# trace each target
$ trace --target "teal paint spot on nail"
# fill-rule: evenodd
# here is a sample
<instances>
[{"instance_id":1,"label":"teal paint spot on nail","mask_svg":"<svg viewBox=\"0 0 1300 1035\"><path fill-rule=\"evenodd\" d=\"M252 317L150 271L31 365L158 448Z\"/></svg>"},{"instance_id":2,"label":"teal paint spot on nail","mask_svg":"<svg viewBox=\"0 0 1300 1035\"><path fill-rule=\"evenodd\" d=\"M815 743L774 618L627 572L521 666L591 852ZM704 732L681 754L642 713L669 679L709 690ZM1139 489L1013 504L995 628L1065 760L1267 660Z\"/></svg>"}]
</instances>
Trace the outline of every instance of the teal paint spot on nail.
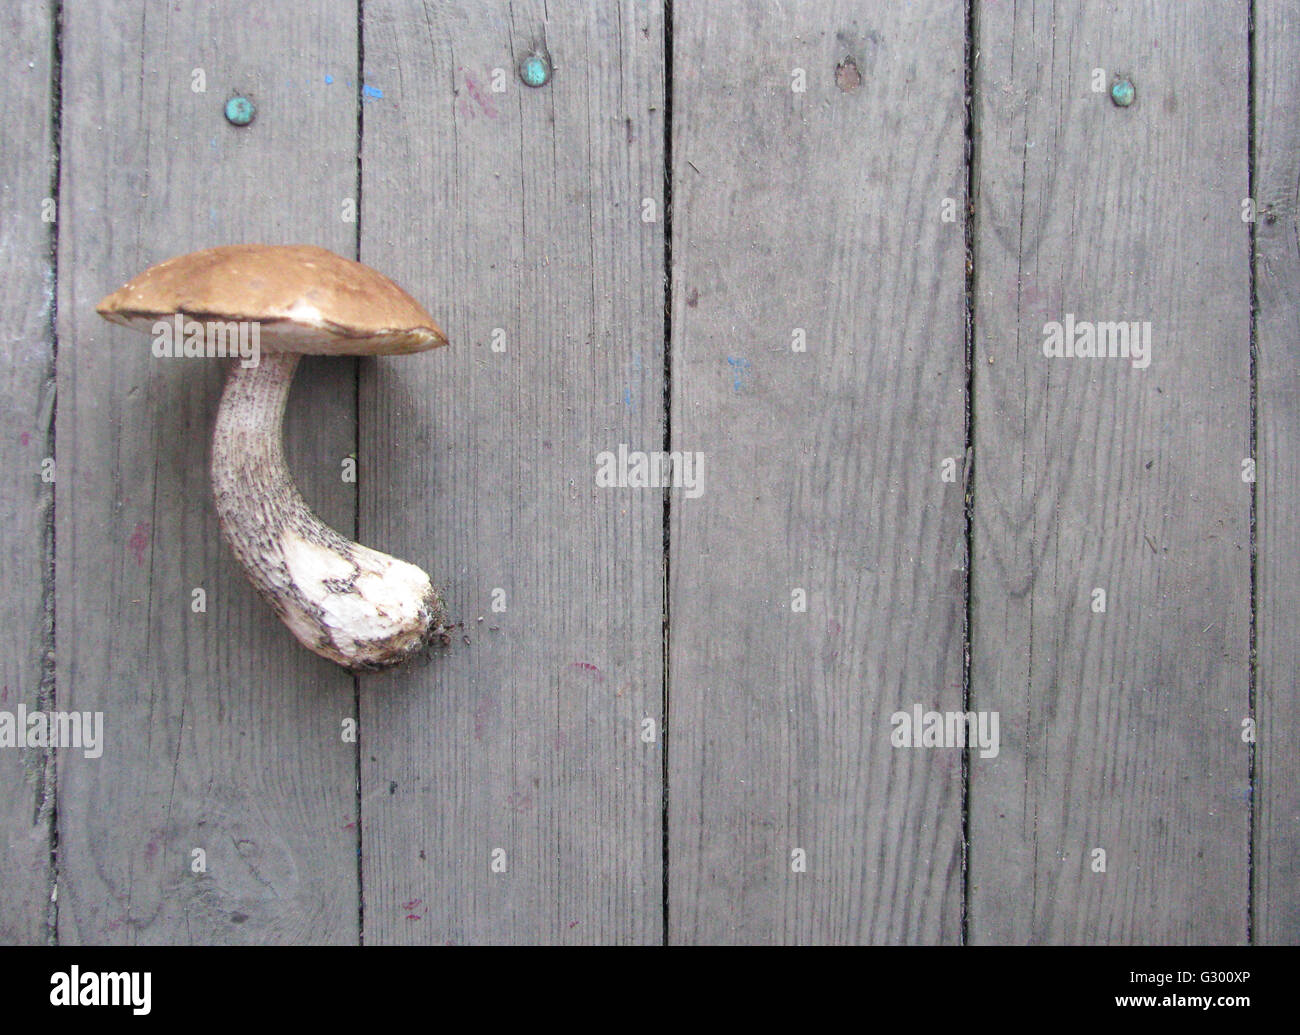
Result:
<instances>
[{"instance_id":1,"label":"teal paint spot on nail","mask_svg":"<svg viewBox=\"0 0 1300 1035\"><path fill-rule=\"evenodd\" d=\"M1111 87L1111 99L1117 106L1126 107L1131 106L1135 99L1135 88L1130 80L1122 78L1116 80Z\"/></svg>"},{"instance_id":2,"label":"teal paint spot on nail","mask_svg":"<svg viewBox=\"0 0 1300 1035\"><path fill-rule=\"evenodd\" d=\"M241 96L234 96L227 101L225 107L225 116L232 125L241 126L246 126L253 121L256 111L255 107L249 99Z\"/></svg>"},{"instance_id":3,"label":"teal paint spot on nail","mask_svg":"<svg viewBox=\"0 0 1300 1035\"><path fill-rule=\"evenodd\" d=\"M539 88L545 85L549 80L551 71L549 62L543 55L535 54L526 57L520 62L519 73L522 81L528 86L534 88Z\"/></svg>"}]
</instances>

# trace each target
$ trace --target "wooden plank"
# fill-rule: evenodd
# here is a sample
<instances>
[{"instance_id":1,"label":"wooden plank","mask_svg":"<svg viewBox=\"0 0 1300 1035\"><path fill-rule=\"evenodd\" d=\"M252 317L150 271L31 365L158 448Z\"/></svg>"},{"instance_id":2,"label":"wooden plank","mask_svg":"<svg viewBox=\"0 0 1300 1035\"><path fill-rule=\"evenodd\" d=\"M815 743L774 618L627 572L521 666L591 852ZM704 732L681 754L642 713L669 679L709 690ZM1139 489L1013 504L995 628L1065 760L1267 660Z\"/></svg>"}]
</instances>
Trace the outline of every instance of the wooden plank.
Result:
<instances>
[{"instance_id":1,"label":"wooden plank","mask_svg":"<svg viewBox=\"0 0 1300 1035\"><path fill-rule=\"evenodd\" d=\"M4 472L4 491L0 493L0 526L4 527L5 547L0 552L0 711L16 722L20 705L30 713L50 709L53 703L52 667L45 658L53 645L51 581L47 577L52 539L53 484L42 478L42 463L54 455L53 423L52 252L53 211L43 207L53 194L54 159L52 66L54 18L47 0L24 0L0 10L5 72L0 99L0 118L5 126L5 145L0 151L0 216L6 272L0 303L0 471ZM0 752L0 927L0 944L41 943L48 939L52 879L53 752L14 745Z\"/></svg>"},{"instance_id":2,"label":"wooden plank","mask_svg":"<svg viewBox=\"0 0 1300 1035\"><path fill-rule=\"evenodd\" d=\"M624 442L650 449L662 441L663 222L642 223L642 198L662 204L663 34L659 4L588 5L579 0L440 4L371 0L365 6L365 76L380 96L364 107L362 258L391 272L443 322L452 344L440 353L366 363L362 372L361 529L363 540L426 567L444 589L458 629L451 648L422 668L361 680L365 941L370 942L657 942L661 940L661 752L638 738L643 718L661 721L662 503L658 494L595 487L595 456ZM548 49L556 70L549 86L522 87L515 65L538 45ZM504 851L505 873L490 869L496 849Z\"/></svg>"},{"instance_id":3,"label":"wooden plank","mask_svg":"<svg viewBox=\"0 0 1300 1035\"><path fill-rule=\"evenodd\" d=\"M1249 489L1240 476L1249 448L1249 254L1239 203L1247 191L1247 3L1060 4L981 4L978 15L975 431L971 678L974 707L1000 711L1003 748L997 760L971 762L970 939L982 943L1220 943L1244 941L1247 912L1249 769L1239 723L1247 714L1250 604ZM1150 322L1149 366L1123 358L1048 358L1045 326L1078 320ZM1132 76L1137 102L1121 109L1107 97L1113 74ZM1106 591L1105 613L1093 613L1096 588ZM1102 68L1102 92L1093 92L1093 68ZM1105 851L1105 872L1094 871L1097 848Z\"/></svg>"},{"instance_id":4,"label":"wooden plank","mask_svg":"<svg viewBox=\"0 0 1300 1035\"><path fill-rule=\"evenodd\" d=\"M63 218L60 225L57 581L58 687L69 707L104 713L105 745L101 759L63 753L59 760L59 938L66 943L177 943L356 942L358 935L355 745L341 741L341 722L354 714L354 679L301 648L254 593L219 537L207 470L210 438L223 375L218 362L154 359L147 338L103 323L92 308L102 295L153 262L200 247L242 241L317 243L351 256L356 226L340 218L342 200L355 195L358 96L356 14L351 4L246 5L225 1L201 5L77 4L64 6ZM286 451L306 497L325 520L350 533L356 488L341 481L341 459L355 448L355 363L306 362L288 409ZM259 106L253 125L237 130L222 117L226 99L246 92ZM190 610L195 587L206 590L206 614ZM193 849L206 852L206 873L192 873ZM195 68L204 70L206 92L194 92Z\"/></svg>"},{"instance_id":5,"label":"wooden plank","mask_svg":"<svg viewBox=\"0 0 1300 1035\"><path fill-rule=\"evenodd\" d=\"M1300 437L1300 398L1295 375L1300 363L1300 204L1296 189L1300 171L1300 1L1269 0L1256 6L1255 44L1256 190L1257 389L1257 641L1258 645L1256 707L1259 730L1256 753L1256 813L1254 852L1254 941L1266 944L1300 943L1300 689L1296 686L1300 665Z\"/></svg>"},{"instance_id":6,"label":"wooden plank","mask_svg":"<svg viewBox=\"0 0 1300 1035\"><path fill-rule=\"evenodd\" d=\"M961 752L891 747L895 711L961 709L965 578L964 499L964 5L952 0L907 5L843 0L819 5L679 4L674 7L674 175L672 447L705 455L704 492L694 499L671 495L669 928L671 942L955 942L961 934ZM806 872L795 872L795 849L805 852Z\"/></svg>"}]
</instances>

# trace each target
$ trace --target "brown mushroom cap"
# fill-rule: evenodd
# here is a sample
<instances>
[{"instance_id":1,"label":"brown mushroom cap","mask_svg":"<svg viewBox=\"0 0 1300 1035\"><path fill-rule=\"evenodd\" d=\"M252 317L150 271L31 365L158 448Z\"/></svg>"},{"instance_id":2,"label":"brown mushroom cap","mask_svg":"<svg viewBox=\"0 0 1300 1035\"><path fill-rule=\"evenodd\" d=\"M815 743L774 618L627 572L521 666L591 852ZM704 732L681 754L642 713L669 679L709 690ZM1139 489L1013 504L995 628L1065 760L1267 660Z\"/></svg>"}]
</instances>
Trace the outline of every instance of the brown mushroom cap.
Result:
<instances>
[{"instance_id":1,"label":"brown mushroom cap","mask_svg":"<svg viewBox=\"0 0 1300 1035\"><path fill-rule=\"evenodd\" d=\"M180 315L197 321L252 322L259 324L260 346L266 350L310 354L357 355L415 353L447 344L446 337L428 313L395 282L368 267L312 245L232 245L210 248L169 259L142 272L100 302L96 311L108 320L149 333L156 322Z\"/></svg>"}]
</instances>

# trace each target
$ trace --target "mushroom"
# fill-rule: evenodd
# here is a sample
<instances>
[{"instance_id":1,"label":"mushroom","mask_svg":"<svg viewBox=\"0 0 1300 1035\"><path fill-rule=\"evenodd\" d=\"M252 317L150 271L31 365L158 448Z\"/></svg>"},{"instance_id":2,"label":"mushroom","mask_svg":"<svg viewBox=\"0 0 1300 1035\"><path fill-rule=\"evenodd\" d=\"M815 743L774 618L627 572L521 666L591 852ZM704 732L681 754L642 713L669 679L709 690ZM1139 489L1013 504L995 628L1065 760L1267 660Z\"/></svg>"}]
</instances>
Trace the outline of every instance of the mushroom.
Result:
<instances>
[{"instance_id":1,"label":"mushroom","mask_svg":"<svg viewBox=\"0 0 1300 1035\"><path fill-rule=\"evenodd\" d=\"M254 586L305 647L351 670L374 670L402 662L447 630L447 610L426 573L416 566L346 539L317 518L304 502L285 464L281 438L282 420L293 376L302 354L371 355L415 353L447 344L447 339L431 317L399 286L373 269L313 246L233 245L192 252L152 266L100 301L96 311L107 320L155 335L154 354L231 356L232 360L217 416L211 458L212 479L221 532ZM242 329L242 352L229 346Z\"/></svg>"}]
</instances>

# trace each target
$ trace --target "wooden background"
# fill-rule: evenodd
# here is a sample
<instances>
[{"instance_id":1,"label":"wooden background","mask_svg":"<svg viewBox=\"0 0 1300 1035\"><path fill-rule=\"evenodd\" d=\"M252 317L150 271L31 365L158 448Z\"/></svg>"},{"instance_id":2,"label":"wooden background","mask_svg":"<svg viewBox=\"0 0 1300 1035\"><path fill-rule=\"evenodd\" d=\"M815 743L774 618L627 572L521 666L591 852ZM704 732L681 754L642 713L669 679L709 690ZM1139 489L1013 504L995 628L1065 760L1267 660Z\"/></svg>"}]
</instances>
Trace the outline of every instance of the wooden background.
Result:
<instances>
[{"instance_id":1,"label":"wooden background","mask_svg":"<svg viewBox=\"0 0 1300 1035\"><path fill-rule=\"evenodd\" d=\"M0 941L11 943L1292 943L1300 931L1300 0L1146 2L582 0L143 3L137 0L17 0L0 8L1 472L0 707L103 711L105 751L0 749ZM153 359L146 340L96 317L97 299L153 262L204 246L244 241L317 243L386 272L429 307L453 345L422 357L305 360L285 424L290 464L309 502L338 530L429 569L463 626L449 648L398 672L356 678L302 649L256 597L218 536L206 469L220 364ZM913 707L998 712L1001 753L892 747L890 715ZM1044 323L1078 320L1151 322L1152 364L1045 358ZM597 488L595 455L619 448L703 452L705 491ZM516 64L540 48L555 65L545 88L524 88ZM251 127L229 126L221 109L238 92L258 105ZM1117 73L1136 83L1137 103L1123 110L1104 91Z\"/></svg>"}]
</instances>

